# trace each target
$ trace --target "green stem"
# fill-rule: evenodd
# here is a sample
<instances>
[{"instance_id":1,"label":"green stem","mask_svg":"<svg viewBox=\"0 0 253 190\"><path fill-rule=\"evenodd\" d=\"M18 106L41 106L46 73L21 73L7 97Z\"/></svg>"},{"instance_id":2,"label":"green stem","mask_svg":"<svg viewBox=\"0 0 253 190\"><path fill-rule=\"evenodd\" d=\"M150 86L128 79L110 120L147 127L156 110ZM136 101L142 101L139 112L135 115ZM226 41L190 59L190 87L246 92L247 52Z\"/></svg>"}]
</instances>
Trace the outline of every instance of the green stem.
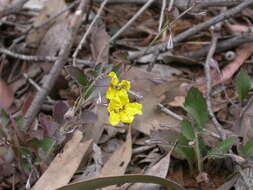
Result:
<instances>
[{"instance_id":1,"label":"green stem","mask_svg":"<svg viewBox=\"0 0 253 190\"><path fill-rule=\"evenodd\" d=\"M202 158L199 146L199 142L198 133L197 132L195 133L196 139L196 140L194 148L196 154L197 160L197 162L199 173L203 172L202 171L202 160L201 156Z\"/></svg>"}]
</instances>

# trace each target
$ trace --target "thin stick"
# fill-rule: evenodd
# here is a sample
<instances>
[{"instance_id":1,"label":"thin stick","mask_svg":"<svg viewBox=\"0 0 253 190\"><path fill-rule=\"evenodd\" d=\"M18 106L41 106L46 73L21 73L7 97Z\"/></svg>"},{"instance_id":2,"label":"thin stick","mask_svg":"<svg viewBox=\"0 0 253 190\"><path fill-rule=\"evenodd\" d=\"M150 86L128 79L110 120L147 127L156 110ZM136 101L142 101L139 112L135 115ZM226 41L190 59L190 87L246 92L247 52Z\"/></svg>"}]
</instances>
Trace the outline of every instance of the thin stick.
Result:
<instances>
[{"instance_id":1,"label":"thin stick","mask_svg":"<svg viewBox=\"0 0 253 190\"><path fill-rule=\"evenodd\" d=\"M148 0L142 8L127 22L118 32L111 37L110 42L112 42L116 40L122 33L123 32L139 17L154 1L155 0Z\"/></svg>"},{"instance_id":2,"label":"thin stick","mask_svg":"<svg viewBox=\"0 0 253 190\"><path fill-rule=\"evenodd\" d=\"M173 112L161 104L158 104L158 106L162 111L176 119L180 121L184 120L183 119L183 117Z\"/></svg>"},{"instance_id":3,"label":"thin stick","mask_svg":"<svg viewBox=\"0 0 253 190\"><path fill-rule=\"evenodd\" d=\"M67 60L71 50L71 48L74 42L75 37L82 22L82 16L87 8L89 4L89 0L82 0L74 15L72 20L70 22L70 34L71 34L69 38L65 40L59 54L59 56L56 61L47 77L46 76L45 81L41 89L36 95L24 118L24 120L22 126L24 130L27 130L31 125L36 116L39 111L40 107L43 103L44 99L45 99L49 92L53 87L59 75L61 70L65 64Z\"/></svg>"},{"instance_id":4,"label":"thin stick","mask_svg":"<svg viewBox=\"0 0 253 190\"><path fill-rule=\"evenodd\" d=\"M89 26L87 30L83 36L78 46L73 54L73 64L75 67L76 63L76 58L78 54L86 40L87 37L90 33L94 25L100 16L102 12L102 11L107 3L108 1L109 0L104 0L101 5L95 17L92 22Z\"/></svg>"},{"instance_id":5,"label":"thin stick","mask_svg":"<svg viewBox=\"0 0 253 190\"><path fill-rule=\"evenodd\" d=\"M184 32L181 33L174 38L173 41L175 44L185 40L191 36L196 34L199 32L209 28L211 26L216 24L217 23L222 21L223 20L230 18L236 14L240 13L242 10L248 7L253 4L253 0L249 0L243 2L237 6L228 10L229 11L223 12L217 16L214 17L210 19L203 23L196 25L196 26L189 29ZM163 52L167 51L167 46L168 42L167 41L162 43L151 47L147 50L147 49L133 53L128 57L131 60L133 60L143 55L153 53L158 50L161 52Z\"/></svg>"},{"instance_id":6,"label":"thin stick","mask_svg":"<svg viewBox=\"0 0 253 190\"><path fill-rule=\"evenodd\" d=\"M158 30L160 33L164 20L164 14L166 6L166 1L168 0L163 0L161 11L160 15L159 24Z\"/></svg>"},{"instance_id":7,"label":"thin stick","mask_svg":"<svg viewBox=\"0 0 253 190\"><path fill-rule=\"evenodd\" d=\"M217 41L217 37L214 33L212 36L212 40L210 49L208 55L206 59L205 66L206 84L206 96L207 104L209 115L210 115L216 129L219 134L223 140L226 138L225 133L224 135L222 127L216 118L213 111L211 103L211 94L212 82L211 75L210 64L213 58L213 56L215 52Z\"/></svg>"},{"instance_id":8,"label":"thin stick","mask_svg":"<svg viewBox=\"0 0 253 190\"><path fill-rule=\"evenodd\" d=\"M202 0L197 2L198 7L202 8L213 7L225 6L227 7L236 5L244 1L245 0ZM196 5L196 0L176 0L174 4L175 6L176 7L184 10L192 6L193 6L194 2ZM146 0L110 0L109 3L112 4L141 4L139 5L144 4L148 1ZM161 0L156 0L154 3L158 4L162 4ZM98 2L100 3L104 0L95 0L95 2ZM167 1L170 2L174 0L172 0Z\"/></svg>"},{"instance_id":9,"label":"thin stick","mask_svg":"<svg viewBox=\"0 0 253 190\"><path fill-rule=\"evenodd\" d=\"M244 43L252 42L253 40L253 32L243 32L241 34L229 39L222 41L218 43L216 49L216 53L222 52L239 46L240 45ZM201 49L183 54L183 56L190 57L194 57L198 58L202 56L205 56L208 52L210 48L210 45L208 45L201 48Z\"/></svg>"},{"instance_id":10,"label":"thin stick","mask_svg":"<svg viewBox=\"0 0 253 190\"><path fill-rule=\"evenodd\" d=\"M4 48L0 48L0 53L7 55L13 58L19 59L20 60L36 62L55 62L57 59L57 57L47 56L33 56L27 55L16 53ZM94 65L91 61L78 59L75 61L79 64L90 66L90 65ZM68 59L69 62L72 62L73 59Z\"/></svg>"},{"instance_id":11,"label":"thin stick","mask_svg":"<svg viewBox=\"0 0 253 190\"><path fill-rule=\"evenodd\" d=\"M168 11L171 11L173 7L174 3L174 0L170 0L169 7L168 6Z\"/></svg>"}]
</instances>

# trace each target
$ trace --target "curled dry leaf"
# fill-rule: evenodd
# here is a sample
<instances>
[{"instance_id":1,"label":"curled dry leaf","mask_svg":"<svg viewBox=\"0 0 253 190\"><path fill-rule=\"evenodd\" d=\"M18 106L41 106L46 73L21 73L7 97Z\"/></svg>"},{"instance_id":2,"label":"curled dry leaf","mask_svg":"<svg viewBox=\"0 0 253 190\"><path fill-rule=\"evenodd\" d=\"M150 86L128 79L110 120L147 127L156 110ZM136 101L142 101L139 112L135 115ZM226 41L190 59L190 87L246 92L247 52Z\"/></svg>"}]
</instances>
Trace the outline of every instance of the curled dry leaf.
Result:
<instances>
[{"instance_id":1,"label":"curled dry leaf","mask_svg":"<svg viewBox=\"0 0 253 190\"><path fill-rule=\"evenodd\" d=\"M101 171L100 177L110 176L123 175L125 172L132 155L132 142L131 129L129 128L126 141L118 150L117 149L105 164Z\"/></svg>"},{"instance_id":2,"label":"curled dry leaf","mask_svg":"<svg viewBox=\"0 0 253 190\"><path fill-rule=\"evenodd\" d=\"M136 93L144 97L140 101L143 107L143 113L141 116L137 116L132 126L138 130L145 134L150 135L150 131L153 130L159 129L161 124L165 124L167 125L174 126L178 124L178 121L172 117L164 113L158 109L158 104L162 102L165 98L171 101L176 96L181 96L186 94L186 88L181 88L181 84L185 83L185 80L180 80L173 78L163 78L156 74L148 72L143 71L133 66L130 70L127 70L122 77L122 79L130 80L132 85L131 90Z\"/></svg>"},{"instance_id":3,"label":"curled dry leaf","mask_svg":"<svg viewBox=\"0 0 253 190\"><path fill-rule=\"evenodd\" d=\"M41 11L39 16L35 18L33 23L33 27L38 27L45 23L48 19L52 17L58 13L62 11L67 7L64 1L65 0L51 0L46 2L45 6L42 11ZM66 15L66 13L49 22L42 27L38 30L34 30L33 32L29 34L26 40L27 43L31 46L37 47L40 42L49 29L53 24L54 22L58 22L63 19Z\"/></svg>"},{"instance_id":4,"label":"curled dry leaf","mask_svg":"<svg viewBox=\"0 0 253 190\"><path fill-rule=\"evenodd\" d=\"M183 105L185 101L185 96L177 96L173 98L175 99L174 100L170 102L169 103L170 106L175 107L183 107Z\"/></svg>"},{"instance_id":5,"label":"curled dry leaf","mask_svg":"<svg viewBox=\"0 0 253 190\"><path fill-rule=\"evenodd\" d=\"M100 177L113 176L121 175L125 174L126 169L131 159L132 153L132 142L131 129L129 126L129 128L126 141L120 148L113 153L113 154L105 164L101 171ZM105 190L111 190L115 189L115 185L114 187L109 187L102 189Z\"/></svg>"},{"instance_id":6,"label":"curled dry leaf","mask_svg":"<svg viewBox=\"0 0 253 190\"><path fill-rule=\"evenodd\" d=\"M87 154L90 147L92 143L92 140L82 142L83 135L81 131L76 130L72 138L65 146L63 152L58 154L51 163L48 168L44 173L39 179L33 187L32 190L49 190L56 189L62 186L67 185L78 168L85 154Z\"/></svg>"},{"instance_id":7,"label":"curled dry leaf","mask_svg":"<svg viewBox=\"0 0 253 190\"><path fill-rule=\"evenodd\" d=\"M101 63L108 64L109 58L109 43L110 37L106 31L105 28L105 26L101 19L98 19L96 26L95 26L91 35L91 43L93 52L92 52L97 64Z\"/></svg>"},{"instance_id":8,"label":"curled dry leaf","mask_svg":"<svg viewBox=\"0 0 253 190\"><path fill-rule=\"evenodd\" d=\"M0 108L4 109L8 109L11 105L12 104L14 99L14 95L12 91L5 82L5 81L0 78Z\"/></svg>"},{"instance_id":9,"label":"curled dry leaf","mask_svg":"<svg viewBox=\"0 0 253 190\"><path fill-rule=\"evenodd\" d=\"M171 150L168 154L157 163L146 171L145 174L145 175L149 175L156 176L163 178L166 178L170 164L171 152L172 152ZM152 184L143 184L137 183L135 184L128 189L131 190L138 190L142 189L149 190L158 190L160 189L160 185Z\"/></svg>"}]
</instances>

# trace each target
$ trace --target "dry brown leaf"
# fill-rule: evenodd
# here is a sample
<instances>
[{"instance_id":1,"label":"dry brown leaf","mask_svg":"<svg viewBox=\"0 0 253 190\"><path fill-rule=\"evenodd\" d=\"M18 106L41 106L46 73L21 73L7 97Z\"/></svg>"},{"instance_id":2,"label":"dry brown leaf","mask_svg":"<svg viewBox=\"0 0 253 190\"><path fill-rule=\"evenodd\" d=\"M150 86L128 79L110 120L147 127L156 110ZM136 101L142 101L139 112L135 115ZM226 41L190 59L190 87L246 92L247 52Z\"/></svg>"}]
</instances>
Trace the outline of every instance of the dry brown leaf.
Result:
<instances>
[{"instance_id":1,"label":"dry brown leaf","mask_svg":"<svg viewBox=\"0 0 253 190\"><path fill-rule=\"evenodd\" d=\"M231 24L226 25L228 26L231 31L236 32L247 32L251 30L253 30L253 27L249 27L244 25L236 24L231 25Z\"/></svg>"},{"instance_id":2,"label":"dry brown leaf","mask_svg":"<svg viewBox=\"0 0 253 190\"><path fill-rule=\"evenodd\" d=\"M173 101L169 102L169 105L173 107L183 107L183 105L185 101L185 96L176 96Z\"/></svg>"},{"instance_id":3,"label":"dry brown leaf","mask_svg":"<svg viewBox=\"0 0 253 190\"><path fill-rule=\"evenodd\" d=\"M146 175L158 176L159 177L166 178L168 171L170 163L171 151L168 154L157 163L146 171L145 174ZM143 189L148 190L158 190L160 189L160 185L154 184L147 184L137 183L128 188L130 190L139 190Z\"/></svg>"},{"instance_id":4,"label":"dry brown leaf","mask_svg":"<svg viewBox=\"0 0 253 190\"><path fill-rule=\"evenodd\" d=\"M68 184L75 172L78 168L84 156L88 151L92 143L92 140L82 142L83 136L82 132L76 130L73 135L72 139L65 145L63 152L58 154L51 163L47 170L45 172L36 183L33 187L32 190L53 190L65 185Z\"/></svg>"},{"instance_id":5,"label":"dry brown leaf","mask_svg":"<svg viewBox=\"0 0 253 190\"><path fill-rule=\"evenodd\" d=\"M47 1L44 8L41 12L40 15L35 18L34 21L33 25L35 28L43 24L50 18L54 16L58 13L64 10L67 6L64 0L49 0L51 1ZM63 14L45 25L44 26L39 28L39 30L35 30L30 34L28 36L26 40L26 41L30 46L37 47L40 42L48 30L55 22L57 23L62 20L64 20L65 17L67 13L65 13Z\"/></svg>"},{"instance_id":6,"label":"dry brown leaf","mask_svg":"<svg viewBox=\"0 0 253 190\"><path fill-rule=\"evenodd\" d=\"M233 131L241 137L243 137L243 144L247 144L246 143L251 137L252 139L253 134L252 117L251 115L253 114L253 104L251 103L248 107L246 111L244 113L239 124L240 125L234 125L232 129Z\"/></svg>"},{"instance_id":7,"label":"dry brown leaf","mask_svg":"<svg viewBox=\"0 0 253 190\"><path fill-rule=\"evenodd\" d=\"M12 91L7 85L4 80L3 81L0 77L0 108L4 109L8 109L11 105L12 104L14 99L14 95Z\"/></svg>"},{"instance_id":8,"label":"dry brown leaf","mask_svg":"<svg viewBox=\"0 0 253 190\"><path fill-rule=\"evenodd\" d=\"M95 26L91 35L91 44L93 52L93 56L96 61L96 65L97 64L101 63L108 64L109 58L109 43L110 37L106 31L105 28L105 26L101 19L100 18L97 22L96 26Z\"/></svg>"},{"instance_id":9,"label":"dry brown leaf","mask_svg":"<svg viewBox=\"0 0 253 190\"><path fill-rule=\"evenodd\" d=\"M102 177L108 176L112 176L123 175L125 172L132 155L132 142L131 131L130 126L129 128L126 141L120 148L113 153L113 154L105 164L102 169L101 172L100 176Z\"/></svg>"},{"instance_id":10,"label":"dry brown leaf","mask_svg":"<svg viewBox=\"0 0 253 190\"><path fill-rule=\"evenodd\" d=\"M160 124L164 124L174 126L178 124L178 121L170 116L164 113L158 109L158 104L164 99L165 93L168 99L172 99L176 96L183 95L186 93L186 88L181 88L181 84L184 82L181 80L171 78L166 80L155 74L154 73L146 72L134 67L132 67L129 71L125 72L122 77L123 79L130 80L132 86L131 90L138 94L142 95L144 97L140 101L143 107L142 112L143 110L143 115L136 117L134 122L133 127L145 134L149 135L151 130L155 130L160 128Z\"/></svg>"},{"instance_id":11,"label":"dry brown leaf","mask_svg":"<svg viewBox=\"0 0 253 190\"><path fill-rule=\"evenodd\" d=\"M125 143L117 150L116 150L105 164L101 170L100 175L100 177L111 176L117 176L125 174L126 169L131 159L132 153L132 141L131 130L130 126L128 130L127 138ZM111 187L103 188L103 190L111 190L115 189L115 185L114 187Z\"/></svg>"},{"instance_id":12,"label":"dry brown leaf","mask_svg":"<svg viewBox=\"0 0 253 190\"><path fill-rule=\"evenodd\" d=\"M38 50L36 54L39 56L57 56L57 54L62 46L64 41L70 38L70 30L68 30L68 28L67 19L63 20L62 20L57 23L56 23L47 31L40 44L38 48ZM44 71L48 72L50 69L51 68L51 64L47 63L44 63L40 65L42 66Z\"/></svg>"},{"instance_id":13,"label":"dry brown leaf","mask_svg":"<svg viewBox=\"0 0 253 190\"><path fill-rule=\"evenodd\" d=\"M105 124L108 120L108 115L107 111L106 106L98 104L94 107L93 111L98 117L97 121L95 122L94 126L90 127L87 128L85 132L85 138L86 140L91 139L93 139L95 143L98 143L101 136L104 130L104 126Z\"/></svg>"},{"instance_id":14,"label":"dry brown leaf","mask_svg":"<svg viewBox=\"0 0 253 190\"><path fill-rule=\"evenodd\" d=\"M0 12L6 8L11 4L11 1L9 0L1 0L0 3Z\"/></svg>"}]
</instances>

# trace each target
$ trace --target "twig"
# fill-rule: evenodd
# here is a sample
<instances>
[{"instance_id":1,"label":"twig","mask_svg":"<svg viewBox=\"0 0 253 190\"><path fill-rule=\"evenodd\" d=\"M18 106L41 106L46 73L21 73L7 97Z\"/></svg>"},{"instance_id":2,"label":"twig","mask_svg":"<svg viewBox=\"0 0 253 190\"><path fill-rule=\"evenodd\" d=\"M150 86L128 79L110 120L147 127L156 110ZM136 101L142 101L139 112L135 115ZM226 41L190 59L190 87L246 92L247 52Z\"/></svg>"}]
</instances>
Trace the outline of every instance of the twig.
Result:
<instances>
[{"instance_id":1,"label":"twig","mask_svg":"<svg viewBox=\"0 0 253 190\"><path fill-rule=\"evenodd\" d=\"M202 0L197 2L198 7L202 8L213 7L225 6L227 7L234 6L244 1L245 0ZM195 2L196 4L196 0L195 1L191 0L176 0L174 4L175 6L176 7L183 10L187 9L192 6ZM109 3L112 4L123 4L121 3L130 4L144 4L149 0L110 0ZM157 0L153 3L159 4L163 4L161 0ZM104 0L94 0L97 2L101 2ZM169 2L173 1L174 0L169 0Z\"/></svg>"},{"instance_id":2,"label":"twig","mask_svg":"<svg viewBox=\"0 0 253 190\"><path fill-rule=\"evenodd\" d=\"M168 0L163 0L161 11L160 15L159 24L158 30L160 33L164 20L164 14L166 6L166 1Z\"/></svg>"},{"instance_id":3,"label":"twig","mask_svg":"<svg viewBox=\"0 0 253 190\"><path fill-rule=\"evenodd\" d=\"M198 33L199 32L209 28L211 26L215 24L231 17L239 13L244 9L253 4L253 0L249 0L243 2L237 6L228 10L229 11L223 12L217 16L214 17L210 19L203 23L196 25L196 26L189 29L184 32L181 33L175 37L173 41L175 44L185 40L191 36ZM147 50L147 49L133 53L129 57L128 56L129 60L133 60L145 54L148 54L153 53L158 50L161 52L163 52L167 50L167 44L168 42L167 41L162 43L151 47Z\"/></svg>"},{"instance_id":4,"label":"twig","mask_svg":"<svg viewBox=\"0 0 253 190\"><path fill-rule=\"evenodd\" d=\"M206 96L207 104L209 115L210 115L216 129L219 134L223 140L226 138L225 133L224 135L222 127L216 118L213 111L211 103L211 93L212 83L211 74L210 65L213 58L213 56L215 52L217 41L217 37L213 32L211 46L207 57L206 59L205 66L206 84Z\"/></svg>"},{"instance_id":5,"label":"twig","mask_svg":"<svg viewBox=\"0 0 253 190\"><path fill-rule=\"evenodd\" d=\"M162 111L168 115L180 121L184 120L183 119L183 117L173 112L161 104L158 104L158 106L161 110ZM216 134L216 133L209 130L203 128L203 131L214 137L214 138L221 139L220 135Z\"/></svg>"},{"instance_id":6,"label":"twig","mask_svg":"<svg viewBox=\"0 0 253 190\"><path fill-rule=\"evenodd\" d=\"M125 29L127 29L141 14L155 1L153 0L148 0L142 8L127 22L118 32L111 37L110 42L112 42L118 38L121 33L125 31Z\"/></svg>"},{"instance_id":7,"label":"twig","mask_svg":"<svg viewBox=\"0 0 253 190\"><path fill-rule=\"evenodd\" d=\"M216 53L222 52L227 50L235 48L244 43L251 42L253 41L253 32L245 32L230 39L222 41L218 43L216 49ZM186 52L188 53L183 54L183 56L190 57L198 57L205 56L208 52L210 48L210 45L207 45L196 51L190 52Z\"/></svg>"},{"instance_id":8,"label":"twig","mask_svg":"<svg viewBox=\"0 0 253 190\"><path fill-rule=\"evenodd\" d=\"M10 14L16 13L17 12L21 10L26 2L28 2L28 0L20 0L12 4L10 5L12 6L7 7L1 11L0 12L0 18L1 18Z\"/></svg>"},{"instance_id":9,"label":"twig","mask_svg":"<svg viewBox=\"0 0 253 190\"><path fill-rule=\"evenodd\" d=\"M78 54L86 40L87 37L90 33L94 25L100 16L102 12L102 11L107 3L108 1L109 0L104 0L101 5L95 17L92 22L89 26L87 30L83 36L79 44L78 45L78 46L73 54L73 64L75 67L76 63L76 58Z\"/></svg>"},{"instance_id":10,"label":"twig","mask_svg":"<svg viewBox=\"0 0 253 190\"><path fill-rule=\"evenodd\" d=\"M39 111L40 107L42 104L45 98L55 83L59 75L61 70L66 62L70 53L72 45L73 45L74 39L82 22L82 17L88 6L90 0L81 0L81 1L78 8L77 9L73 18L70 22L70 38L66 39L60 51L59 56L56 61L47 77L46 76L45 81L41 89L36 95L24 118L23 124L22 125L23 129L27 130L33 122L34 119Z\"/></svg>"},{"instance_id":11,"label":"twig","mask_svg":"<svg viewBox=\"0 0 253 190\"><path fill-rule=\"evenodd\" d=\"M173 112L161 104L158 104L158 106L161 110L162 111L176 119L180 121L184 120L182 119L184 118L179 115Z\"/></svg>"},{"instance_id":12,"label":"twig","mask_svg":"<svg viewBox=\"0 0 253 190\"><path fill-rule=\"evenodd\" d=\"M10 56L10 57L26 61L39 62L55 62L57 59L57 57L47 56L33 56L27 55L16 53L4 48L0 48L0 53ZM91 65L95 65L90 61L86 60L76 59L77 63L84 65L90 66ZM68 59L69 62L72 62L73 59Z\"/></svg>"},{"instance_id":13,"label":"twig","mask_svg":"<svg viewBox=\"0 0 253 190\"><path fill-rule=\"evenodd\" d=\"M173 7L175 0L170 0L169 6L168 7L168 11L171 11Z\"/></svg>"},{"instance_id":14,"label":"twig","mask_svg":"<svg viewBox=\"0 0 253 190\"><path fill-rule=\"evenodd\" d=\"M41 87L32 79L27 75L29 74L23 73L24 78L27 80L28 80L29 83L33 86L34 86L34 88L38 91L42 90L41 89ZM47 95L47 99L50 103L54 103L57 101L55 101L51 98L48 96Z\"/></svg>"}]
</instances>

